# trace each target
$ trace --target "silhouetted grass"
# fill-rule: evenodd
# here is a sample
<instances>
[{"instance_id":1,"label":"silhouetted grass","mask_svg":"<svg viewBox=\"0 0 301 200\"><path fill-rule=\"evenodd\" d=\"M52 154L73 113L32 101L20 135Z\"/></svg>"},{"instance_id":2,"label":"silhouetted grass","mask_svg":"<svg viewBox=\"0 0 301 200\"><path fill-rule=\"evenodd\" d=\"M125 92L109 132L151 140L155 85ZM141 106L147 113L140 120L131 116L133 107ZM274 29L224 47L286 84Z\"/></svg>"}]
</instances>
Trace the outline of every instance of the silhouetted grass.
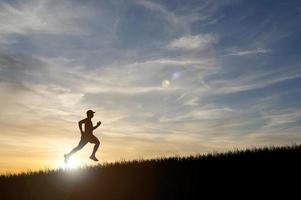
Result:
<instances>
[{"instance_id":1,"label":"silhouetted grass","mask_svg":"<svg viewBox=\"0 0 301 200\"><path fill-rule=\"evenodd\" d=\"M176 157L145 160L136 160L128 162L118 162L111 164L106 164L93 167L88 167L78 170L71 171L55 170L33 172L14 175L6 175L0 177L0 199L37 199L41 200L48 199L121 199L125 200L140 199L207 199L212 199L215 197L238 197L241 199L252 196L257 198L260 192L270 196L284 194L287 198L294 193L295 189L299 187L301 146L299 145L293 145L293 146L252 149L241 151L233 151L225 153L219 153L186 157ZM293 184L295 180L297 184Z\"/></svg>"}]
</instances>

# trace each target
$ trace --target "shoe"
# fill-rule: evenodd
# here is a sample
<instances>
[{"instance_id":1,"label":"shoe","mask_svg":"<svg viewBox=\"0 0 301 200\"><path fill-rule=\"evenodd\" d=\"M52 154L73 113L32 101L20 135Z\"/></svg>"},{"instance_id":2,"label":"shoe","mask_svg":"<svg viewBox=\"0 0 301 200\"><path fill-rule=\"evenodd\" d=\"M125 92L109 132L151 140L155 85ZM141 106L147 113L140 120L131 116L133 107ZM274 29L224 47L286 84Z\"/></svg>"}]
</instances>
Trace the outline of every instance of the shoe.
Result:
<instances>
[{"instance_id":1,"label":"shoe","mask_svg":"<svg viewBox=\"0 0 301 200\"><path fill-rule=\"evenodd\" d=\"M65 164L67 164L69 160L69 155L65 154L64 156L64 160Z\"/></svg>"},{"instance_id":2,"label":"shoe","mask_svg":"<svg viewBox=\"0 0 301 200\"><path fill-rule=\"evenodd\" d=\"M95 156L96 155L91 155L90 158L91 159L95 161L99 161L98 160Z\"/></svg>"}]
</instances>

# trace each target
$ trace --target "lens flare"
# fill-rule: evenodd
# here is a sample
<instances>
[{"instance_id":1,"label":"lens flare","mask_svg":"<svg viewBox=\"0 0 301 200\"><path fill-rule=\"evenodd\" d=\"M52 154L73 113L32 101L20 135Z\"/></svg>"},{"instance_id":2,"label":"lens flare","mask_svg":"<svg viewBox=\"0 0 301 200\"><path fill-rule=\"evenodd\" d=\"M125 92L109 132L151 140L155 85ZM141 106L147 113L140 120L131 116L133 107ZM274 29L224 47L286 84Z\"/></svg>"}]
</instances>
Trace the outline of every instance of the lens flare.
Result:
<instances>
[{"instance_id":1,"label":"lens flare","mask_svg":"<svg viewBox=\"0 0 301 200\"><path fill-rule=\"evenodd\" d=\"M163 80L161 84L162 87L165 88L169 88L171 84L172 83L168 80Z\"/></svg>"},{"instance_id":2,"label":"lens flare","mask_svg":"<svg viewBox=\"0 0 301 200\"><path fill-rule=\"evenodd\" d=\"M180 73L178 72L174 72L172 75L172 79L175 80L179 79L180 75Z\"/></svg>"}]
</instances>

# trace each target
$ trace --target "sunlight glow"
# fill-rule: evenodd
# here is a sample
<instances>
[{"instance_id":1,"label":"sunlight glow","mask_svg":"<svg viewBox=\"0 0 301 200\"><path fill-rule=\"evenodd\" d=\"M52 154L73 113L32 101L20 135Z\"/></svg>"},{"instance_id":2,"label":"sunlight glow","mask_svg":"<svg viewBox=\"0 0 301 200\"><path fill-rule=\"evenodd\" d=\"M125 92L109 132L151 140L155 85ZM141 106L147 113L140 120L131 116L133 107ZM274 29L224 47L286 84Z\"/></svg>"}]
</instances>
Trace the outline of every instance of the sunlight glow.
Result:
<instances>
[{"instance_id":1,"label":"sunlight glow","mask_svg":"<svg viewBox=\"0 0 301 200\"><path fill-rule=\"evenodd\" d=\"M59 162L59 167L60 169L71 170L79 168L81 165L81 164L80 160L74 157L71 157L69 160L69 162L67 164L62 161Z\"/></svg>"}]
</instances>

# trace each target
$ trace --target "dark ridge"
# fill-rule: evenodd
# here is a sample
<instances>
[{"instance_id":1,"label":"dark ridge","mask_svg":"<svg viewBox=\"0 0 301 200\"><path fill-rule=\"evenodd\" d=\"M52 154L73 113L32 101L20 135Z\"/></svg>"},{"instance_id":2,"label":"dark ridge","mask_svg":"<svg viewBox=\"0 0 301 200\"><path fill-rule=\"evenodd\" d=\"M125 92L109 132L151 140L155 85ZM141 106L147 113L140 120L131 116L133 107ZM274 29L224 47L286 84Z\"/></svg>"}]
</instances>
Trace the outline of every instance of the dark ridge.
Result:
<instances>
[{"instance_id":1,"label":"dark ridge","mask_svg":"<svg viewBox=\"0 0 301 200\"><path fill-rule=\"evenodd\" d=\"M285 195L286 200L298 190L301 170L300 165L301 145L292 145L294 146L259 148L249 149L247 150L186 157L176 157L145 160L136 160L128 162L117 162L113 164L106 164L93 167L89 167L73 171L55 170L32 172L13 175L4 175L0 176L0 199L37 199L41 200L48 199L117 199L128 200L139 199L143 200L150 199L210 199L218 197L229 198L237 197L241 199L252 197L256 198L263 197L262 195L274 196Z\"/></svg>"}]
</instances>

